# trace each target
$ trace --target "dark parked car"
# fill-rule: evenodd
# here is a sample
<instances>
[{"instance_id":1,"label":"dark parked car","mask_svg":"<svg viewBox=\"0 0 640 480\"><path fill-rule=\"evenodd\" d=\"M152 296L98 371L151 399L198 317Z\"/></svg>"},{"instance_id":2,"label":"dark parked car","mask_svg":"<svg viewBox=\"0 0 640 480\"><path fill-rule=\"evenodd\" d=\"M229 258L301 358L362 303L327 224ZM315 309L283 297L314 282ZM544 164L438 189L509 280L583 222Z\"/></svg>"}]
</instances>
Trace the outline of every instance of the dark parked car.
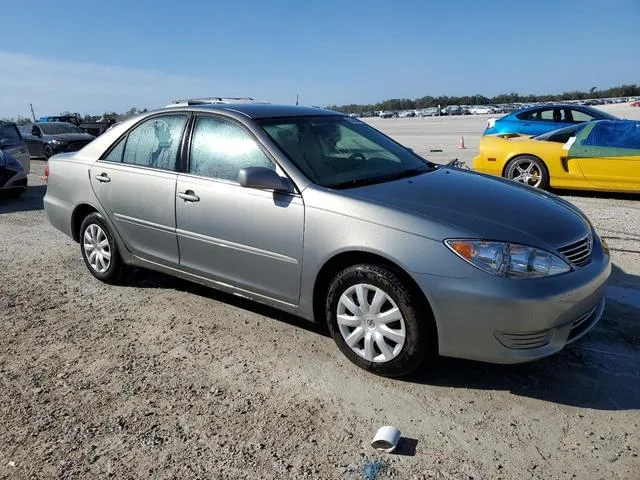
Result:
<instances>
[{"instance_id":1,"label":"dark parked car","mask_svg":"<svg viewBox=\"0 0 640 480\"><path fill-rule=\"evenodd\" d=\"M31 123L21 127L21 133L28 147L30 156L33 157L43 157L48 158L57 153L72 152L79 150L92 141L95 137L87 133L81 128L70 123L60 122L39 122L35 123Z\"/></svg>"},{"instance_id":2,"label":"dark parked car","mask_svg":"<svg viewBox=\"0 0 640 480\"><path fill-rule=\"evenodd\" d=\"M30 161L28 148L17 126L13 123L2 121L0 119L0 150L8 153L18 160L22 165L25 171L29 174L30 166Z\"/></svg>"},{"instance_id":3,"label":"dark parked car","mask_svg":"<svg viewBox=\"0 0 640 480\"><path fill-rule=\"evenodd\" d=\"M0 198L6 196L17 197L25 191L27 186L27 174L30 167L30 162L28 152L25 145L15 124L6 122L0 121Z\"/></svg>"}]
</instances>

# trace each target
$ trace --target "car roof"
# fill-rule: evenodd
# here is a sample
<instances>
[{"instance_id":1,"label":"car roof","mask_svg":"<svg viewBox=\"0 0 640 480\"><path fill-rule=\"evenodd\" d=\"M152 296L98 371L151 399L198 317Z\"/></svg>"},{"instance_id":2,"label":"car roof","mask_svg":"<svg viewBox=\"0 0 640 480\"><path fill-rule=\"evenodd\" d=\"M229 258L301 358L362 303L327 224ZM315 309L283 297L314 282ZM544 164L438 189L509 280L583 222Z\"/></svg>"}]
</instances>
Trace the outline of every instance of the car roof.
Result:
<instances>
[{"instance_id":1,"label":"car roof","mask_svg":"<svg viewBox=\"0 0 640 480\"><path fill-rule=\"evenodd\" d=\"M168 107L162 111L172 111L178 109L185 109L193 111L222 111L237 112L253 119L267 118L288 117L330 115L344 115L342 113L321 108L278 104L258 103L234 103L232 104L222 104L200 105Z\"/></svg>"}]
</instances>

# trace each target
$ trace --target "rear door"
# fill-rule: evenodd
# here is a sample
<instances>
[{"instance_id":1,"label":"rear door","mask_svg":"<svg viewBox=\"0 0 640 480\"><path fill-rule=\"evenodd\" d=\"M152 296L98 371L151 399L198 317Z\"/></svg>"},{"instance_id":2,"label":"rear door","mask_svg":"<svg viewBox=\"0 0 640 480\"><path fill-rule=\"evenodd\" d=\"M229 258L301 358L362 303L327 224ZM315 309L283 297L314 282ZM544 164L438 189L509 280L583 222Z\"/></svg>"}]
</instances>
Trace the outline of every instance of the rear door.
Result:
<instances>
[{"instance_id":1,"label":"rear door","mask_svg":"<svg viewBox=\"0 0 640 480\"><path fill-rule=\"evenodd\" d=\"M189 155L188 171L178 176L176 215L181 267L195 274L291 304L298 304L303 245L304 205L300 195L245 188L238 183L238 171L243 168L259 166L274 169L283 175L271 157L245 127L227 118L204 114L195 119Z\"/></svg>"},{"instance_id":2,"label":"rear door","mask_svg":"<svg viewBox=\"0 0 640 480\"><path fill-rule=\"evenodd\" d=\"M30 173L30 158L28 149L16 125L12 123L8 123L0 122L0 149L12 156L22 164L26 174Z\"/></svg>"},{"instance_id":3,"label":"rear door","mask_svg":"<svg viewBox=\"0 0 640 480\"><path fill-rule=\"evenodd\" d=\"M129 250L140 258L167 265L177 265L179 261L175 216L175 200L178 160L188 115L178 113L154 116L142 122L116 143L105 156L91 167L90 178L95 194Z\"/></svg>"}]
</instances>

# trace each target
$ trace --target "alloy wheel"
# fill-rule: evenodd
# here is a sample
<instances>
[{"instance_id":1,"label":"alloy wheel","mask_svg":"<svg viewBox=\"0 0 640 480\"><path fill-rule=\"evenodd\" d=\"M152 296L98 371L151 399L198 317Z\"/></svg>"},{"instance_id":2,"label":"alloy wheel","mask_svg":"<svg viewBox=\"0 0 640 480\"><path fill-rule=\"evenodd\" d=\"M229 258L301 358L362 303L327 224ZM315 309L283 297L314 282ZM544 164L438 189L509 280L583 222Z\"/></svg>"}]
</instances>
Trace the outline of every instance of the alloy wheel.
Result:
<instances>
[{"instance_id":1,"label":"alloy wheel","mask_svg":"<svg viewBox=\"0 0 640 480\"><path fill-rule=\"evenodd\" d=\"M511 170L511 180L536 188L540 187L542 182L543 176L541 168L536 162L529 159L523 159L521 160L517 160Z\"/></svg>"}]
</instances>

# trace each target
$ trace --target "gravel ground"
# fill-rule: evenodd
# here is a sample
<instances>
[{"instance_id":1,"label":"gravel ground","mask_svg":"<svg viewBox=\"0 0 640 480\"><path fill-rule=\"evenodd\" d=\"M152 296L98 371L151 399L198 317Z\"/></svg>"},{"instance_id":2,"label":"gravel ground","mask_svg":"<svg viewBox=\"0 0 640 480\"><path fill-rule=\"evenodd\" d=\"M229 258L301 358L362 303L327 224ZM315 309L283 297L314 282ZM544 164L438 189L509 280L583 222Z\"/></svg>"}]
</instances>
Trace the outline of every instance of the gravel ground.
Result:
<instances>
[{"instance_id":1,"label":"gravel ground","mask_svg":"<svg viewBox=\"0 0 640 480\"><path fill-rule=\"evenodd\" d=\"M84 266L78 246L48 225L42 209L42 162L33 162L29 192L18 201L0 200L0 462L0 478L170 478L457 479L522 478L557 479L638 479L640 470L640 324L640 204L634 196L571 194L568 198L586 211L613 248L614 269L605 317L591 333L552 358L524 365L499 366L442 358L432 369L403 380L390 380L367 374L346 361L323 331L289 315L189 283L146 271L131 271L124 286L106 286L93 279ZM397 455L378 454L368 445L378 427L385 424L398 425L405 437ZM467 130L466 120L446 119L447 139L429 130L422 144L444 144Z\"/></svg>"}]
</instances>

